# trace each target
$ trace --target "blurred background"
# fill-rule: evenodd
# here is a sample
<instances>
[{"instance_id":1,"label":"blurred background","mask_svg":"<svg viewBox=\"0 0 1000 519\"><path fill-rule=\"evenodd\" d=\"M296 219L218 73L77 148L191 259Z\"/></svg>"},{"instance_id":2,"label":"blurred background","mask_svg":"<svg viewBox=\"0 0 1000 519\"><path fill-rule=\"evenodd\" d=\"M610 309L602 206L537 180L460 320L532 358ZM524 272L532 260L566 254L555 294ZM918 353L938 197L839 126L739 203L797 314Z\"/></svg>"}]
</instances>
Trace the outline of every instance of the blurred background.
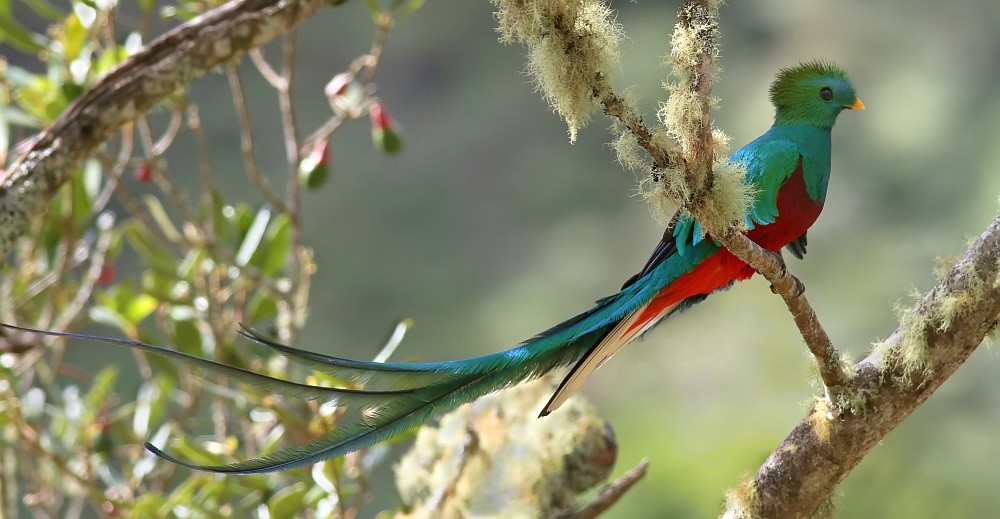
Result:
<instances>
[{"instance_id":1,"label":"blurred background","mask_svg":"<svg viewBox=\"0 0 1000 519\"><path fill-rule=\"evenodd\" d=\"M391 30L379 74L378 94L403 131L405 151L391 158L373 150L367 123L348 125L333 142L331 179L322 190L306 193L305 241L314 247L316 264L310 317L299 345L325 354L372 358L397 320L409 316L416 323L396 354L397 360L439 360L484 354L506 348L590 306L593 300L613 292L642 265L663 231L636 192L636 179L619 168L609 147L608 119L596 114L575 145L523 73L523 49L499 45L488 2L430 2ZM1000 2L971 0L962 3L764 0L723 6L717 125L732 137L734 150L766 130L773 117L766 90L777 69L815 58L832 60L848 71L867 110L842 114L834 131L833 175L825 212L809 234L809 255L790 264L836 345L857 360L896 327L895 308L933 285L939 259L959 255L997 213L1000 185L1000 102L994 88L1000 77ZM718 514L724 493L757 467L806 412L817 387L807 352L782 302L755 278L672 319L620 353L587 382L585 394L614 427L620 446L617 475L646 457L651 461L649 474L606 517L704 517ZM1000 507L999 393L994 382L1000 363L987 344L921 408L878 446L843 483L836 499L838 517L986 517ZM314 128L330 116L322 86L368 48L374 25L360 1L319 14L302 25L297 99L301 128ZM616 88L635 87L649 123L663 96L664 66L678 2L612 2L626 33ZM216 100L227 89L225 76L212 73L189 87L201 107L218 174L231 174L227 196L259 203L259 193L245 181L231 103ZM285 163L272 91L257 77L247 84L262 167L279 186ZM196 191L198 166L179 153L168 157L173 174ZM393 506L396 500L387 469L379 480L375 510ZM90 352L81 365L101 365Z\"/></svg>"}]
</instances>

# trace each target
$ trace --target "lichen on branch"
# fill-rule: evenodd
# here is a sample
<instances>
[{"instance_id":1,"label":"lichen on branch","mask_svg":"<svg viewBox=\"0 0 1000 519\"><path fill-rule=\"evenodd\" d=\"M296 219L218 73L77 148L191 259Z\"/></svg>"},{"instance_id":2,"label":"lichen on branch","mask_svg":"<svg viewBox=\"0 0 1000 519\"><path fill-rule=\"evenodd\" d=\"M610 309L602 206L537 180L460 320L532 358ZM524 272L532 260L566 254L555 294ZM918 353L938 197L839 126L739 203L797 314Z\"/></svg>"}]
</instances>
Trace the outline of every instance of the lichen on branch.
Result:
<instances>
[{"instance_id":1,"label":"lichen on branch","mask_svg":"<svg viewBox=\"0 0 1000 519\"><path fill-rule=\"evenodd\" d=\"M718 54L718 1L688 1L682 7L671 40L671 52L667 59L673 80L663 83L669 95L656 114L663 127L662 131L673 141L673 154L679 156L675 166L663 171L650 182L640 183L641 190L654 209L675 206L685 206L701 221L703 229L725 229L734 224L739 225L754 195L752 188L744 182L746 171L743 166L729 161L729 137L722 131L713 129L711 123L711 109L717 107L719 101L711 95L712 85L719 71L714 59Z\"/></svg>"},{"instance_id":2,"label":"lichen on branch","mask_svg":"<svg viewBox=\"0 0 1000 519\"><path fill-rule=\"evenodd\" d=\"M509 44L515 42L522 44L528 49L526 71L550 105L567 123L571 142L576 140L578 130L586 125L592 112L600 105L601 99L610 89L610 77L620 58L619 45L623 34L621 26L613 19L611 9L601 0L566 1L562 0L491 0L495 6L501 43Z\"/></svg>"}]
</instances>

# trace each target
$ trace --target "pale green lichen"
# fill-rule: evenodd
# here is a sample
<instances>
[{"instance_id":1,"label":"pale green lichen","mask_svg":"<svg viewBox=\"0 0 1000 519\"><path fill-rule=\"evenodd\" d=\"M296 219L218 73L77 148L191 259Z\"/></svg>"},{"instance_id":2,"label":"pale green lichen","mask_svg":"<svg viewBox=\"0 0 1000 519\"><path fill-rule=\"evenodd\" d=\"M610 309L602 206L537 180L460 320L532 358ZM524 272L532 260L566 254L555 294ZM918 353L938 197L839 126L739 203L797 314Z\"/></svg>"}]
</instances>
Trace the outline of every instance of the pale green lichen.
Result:
<instances>
[{"instance_id":1,"label":"pale green lichen","mask_svg":"<svg viewBox=\"0 0 1000 519\"><path fill-rule=\"evenodd\" d=\"M660 107L656 115L663 128L657 135L663 140L669 140L670 144L664 147L677 157L674 168L660 172L653 182L640 181L640 191L649 202L655 216L661 221L668 221L674 208L697 202L697 216L702 222L701 230L722 229L733 223L743 225L746 210L756 194L753 188L745 183L746 167L728 160L730 138L723 132L713 129L711 139L712 172L710 186L704 160L707 154L702 141L707 116L705 102L709 111L717 106L718 100L704 92L705 81L714 81L719 69L713 62L717 53L719 1L707 5L687 5L671 36L671 52L666 61L671 66L674 80L663 84L670 97ZM696 193L705 198L695 201L691 199ZM712 61L706 65L706 57Z\"/></svg>"},{"instance_id":2,"label":"pale green lichen","mask_svg":"<svg viewBox=\"0 0 1000 519\"><path fill-rule=\"evenodd\" d=\"M569 2L557 0L542 0L531 2L512 0L492 0L495 7L501 41L505 43L520 42L528 48L526 72L532 77L537 88L550 105L567 123L571 141L575 141L578 130L586 124L592 111L599 106L601 98L610 90L610 77L620 60L619 45L623 36L622 27L613 19L613 11L604 3L597 0L584 0Z\"/></svg>"},{"instance_id":3,"label":"pale green lichen","mask_svg":"<svg viewBox=\"0 0 1000 519\"><path fill-rule=\"evenodd\" d=\"M617 162L622 168L638 174L648 175L651 166L647 154L635 134L621 119L613 118L610 132L616 136L610 145L615 154ZM638 105L638 97L634 88L629 88L619 93L618 99L624 108L624 112L630 116L638 117L639 112Z\"/></svg>"},{"instance_id":4,"label":"pale green lichen","mask_svg":"<svg viewBox=\"0 0 1000 519\"><path fill-rule=\"evenodd\" d=\"M703 115L701 100L698 93L688 89L686 83L663 83L669 94L668 100L661 104L656 116L671 137L677 140L685 154L689 153L698 144L694 139L703 122ZM718 101L713 96L710 100L710 107L715 108Z\"/></svg>"},{"instance_id":5,"label":"pale green lichen","mask_svg":"<svg viewBox=\"0 0 1000 519\"><path fill-rule=\"evenodd\" d=\"M745 476L742 482L735 489L731 489L726 492L725 499L725 505L726 513L722 516L726 519L756 519L759 515L759 497L753 477L749 476Z\"/></svg>"},{"instance_id":6,"label":"pale green lichen","mask_svg":"<svg viewBox=\"0 0 1000 519\"><path fill-rule=\"evenodd\" d=\"M948 276L958 276L960 283L958 290L949 288L947 284L941 285L929 301L915 290L910 296L916 301L911 304L896 304L896 311L899 321L899 339L895 349L887 351L885 342L875 343L874 350L883 352L881 358L884 369L897 365L902 368L902 378L897 382L907 384L910 375L917 372L928 373L931 368L927 356L927 344L929 333L944 333L952 329L956 320L975 308L991 285L978 274L972 263L964 263L956 269L939 272L942 282L947 282Z\"/></svg>"},{"instance_id":7,"label":"pale green lichen","mask_svg":"<svg viewBox=\"0 0 1000 519\"><path fill-rule=\"evenodd\" d=\"M834 415L831 403L827 398L816 398L813 404L813 408L808 418L808 421L813 431L820 443L828 443L829 441L834 421Z\"/></svg>"},{"instance_id":8,"label":"pale green lichen","mask_svg":"<svg viewBox=\"0 0 1000 519\"><path fill-rule=\"evenodd\" d=\"M617 162L622 168L644 176L648 175L650 165L645 151L641 146L636 136L626 128L615 131L617 135L610 145L615 154Z\"/></svg>"},{"instance_id":9,"label":"pale green lichen","mask_svg":"<svg viewBox=\"0 0 1000 519\"><path fill-rule=\"evenodd\" d=\"M666 62L671 68L675 81L662 84L669 95L668 101L659 107L658 118L679 142L686 154L699 144L697 140L705 115L702 104L702 98L697 89L705 80L712 81L718 76L718 67L713 63L707 67L702 67L706 56L713 58L717 55L718 27L718 4L706 6L690 3L681 14L683 22L676 24L670 40L671 50ZM711 108L716 106L717 100L711 97L707 100Z\"/></svg>"},{"instance_id":10,"label":"pale green lichen","mask_svg":"<svg viewBox=\"0 0 1000 519\"><path fill-rule=\"evenodd\" d=\"M742 164L735 163L725 158L718 158L713 165L713 182L699 213L704 228L721 228L734 223L739 228L743 226L745 212L756 193L753 187L745 183L746 169ZM690 202L693 195L684 170L677 167L657 171L654 175L641 178L639 182L639 192L648 203L655 218L661 223L669 222L676 210Z\"/></svg>"},{"instance_id":11,"label":"pale green lichen","mask_svg":"<svg viewBox=\"0 0 1000 519\"><path fill-rule=\"evenodd\" d=\"M932 327L930 317L920 312L920 305L921 293L914 291L910 296L918 301L910 305L897 304L895 308L901 333L899 341L895 355L886 356L886 361L900 362L904 376L914 372L922 372L928 370L926 359L927 336L928 332Z\"/></svg>"}]
</instances>

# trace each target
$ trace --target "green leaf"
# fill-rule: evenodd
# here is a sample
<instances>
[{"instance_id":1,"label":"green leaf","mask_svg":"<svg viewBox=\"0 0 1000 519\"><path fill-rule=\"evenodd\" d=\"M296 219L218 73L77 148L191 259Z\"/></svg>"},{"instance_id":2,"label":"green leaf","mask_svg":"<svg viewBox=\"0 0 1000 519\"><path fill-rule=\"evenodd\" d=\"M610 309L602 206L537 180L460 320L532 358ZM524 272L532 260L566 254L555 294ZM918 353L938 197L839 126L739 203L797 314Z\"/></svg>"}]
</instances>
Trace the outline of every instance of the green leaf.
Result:
<instances>
[{"instance_id":1,"label":"green leaf","mask_svg":"<svg viewBox=\"0 0 1000 519\"><path fill-rule=\"evenodd\" d=\"M67 63L71 62L79 56L83 49L89 32L80 20L76 13L70 13L65 19L61 27L59 38L62 47L64 58Z\"/></svg>"},{"instance_id":2,"label":"green leaf","mask_svg":"<svg viewBox=\"0 0 1000 519\"><path fill-rule=\"evenodd\" d=\"M174 489L153 514L145 517L175 517L178 515L173 513L175 508L192 502L197 491L200 486L205 484L206 480L206 475L197 475L186 478L178 487Z\"/></svg>"},{"instance_id":3,"label":"green leaf","mask_svg":"<svg viewBox=\"0 0 1000 519\"><path fill-rule=\"evenodd\" d=\"M8 104L0 103L0 116L9 124L29 128L42 128L44 125L36 118L13 106Z\"/></svg>"},{"instance_id":4,"label":"green leaf","mask_svg":"<svg viewBox=\"0 0 1000 519\"><path fill-rule=\"evenodd\" d=\"M364 0L364 4L368 9L373 18L377 17L381 14L382 10L377 0Z\"/></svg>"},{"instance_id":5,"label":"green leaf","mask_svg":"<svg viewBox=\"0 0 1000 519\"><path fill-rule=\"evenodd\" d=\"M263 256L259 266L263 274L267 276L273 276L279 273L285 266L292 246L291 223L290 218L282 213L269 228L264 241L265 247L259 250Z\"/></svg>"},{"instance_id":6,"label":"green leaf","mask_svg":"<svg viewBox=\"0 0 1000 519\"><path fill-rule=\"evenodd\" d=\"M246 318L249 323L257 323L265 321L272 318L277 315L277 303L269 291L259 290L251 298L247 306L247 311Z\"/></svg>"},{"instance_id":7,"label":"green leaf","mask_svg":"<svg viewBox=\"0 0 1000 519\"><path fill-rule=\"evenodd\" d=\"M176 304L190 304L191 300L191 292L189 283L184 280L178 280L175 276L166 274L153 270L146 270L142 275L141 286L144 292L159 300Z\"/></svg>"},{"instance_id":8,"label":"green leaf","mask_svg":"<svg viewBox=\"0 0 1000 519\"><path fill-rule=\"evenodd\" d=\"M59 86L45 76L33 75L25 82L15 82L14 100L22 110L46 124L51 122L61 112L63 105L60 101L62 94ZM15 75L9 75L12 79Z\"/></svg>"},{"instance_id":9,"label":"green leaf","mask_svg":"<svg viewBox=\"0 0 1000 519\"><path fill-rule=\"evenodd\" d=\"M88 196L87 189L85 185L85 175L82 171L72 175L70 185L72 200L72 220L77 227L82 227L90 219L92 208L92 197Z\"/></svg>"},{"instance_id":10,"label":"green leaf","mask_svg":"<svg viewBox=\"0 0 1000 519\"><path fill-rule=\"evenodd\" d=\"M200 209L200 218L202 225L208 225L210 214L214 233L216 237L220 242L230 244L235 243L236 230L231 221L226 215L227 212L236 212L231 206L227 206L221 195L218 191L213 190L208 200L202 203Z\"/></svg>"},{"instance_id":11,"label":"green leaf","mask_svg":"<svg viewBox=\"0 0 1000 519\"><path fill-rule=\"evenodd\" d=\"M151 267L166 273L175 274L178 260L171 250L163 245L161 240L156 237L140 222L135 219L125 223L125 236L132 247L147 263Z\"/></svg>"},{"instance_id":12,"label":"green leaf","mask_svg":"<svg viewBox=\"0 0 1000 519\"><path fill-rule=\"evenodd\" d=\"M148 294L141 294L136 296L126 304L123 314L132 324L137 324L151 314L155 310L158 305L158 300Z\"/></svg>"},{"instance_id":13,"label":"green leaf","mask_svg":"<svg viewBox=\"0 0 1000 519\"><path fill-rule=\"evenodd\" d=\"M21 0L39 15L52 21L58 21L63 15L62 11L51 4L46 0Z\"/></svg>"},{"instance_id":14,"label":"green leaf","mask_svg":"<svg viewBox=\"0 0 1000 519\"><path fill-rule=\"evenodd\" d=\"M419 9L425 2L425 0L392 0L390 4L390 9L393 14L393 17L397 19L401 19Z\"/></svg>"},{"instance_id":15,"label":"green leaf","mask_svg":"<svg viewBox=\"0 0 1000 519\"><path fill-rule=\"evenodd\" d=\"M137 497L131 510L134 517L166 517L169 515L161 513L162 510L170 511L165 505L165 495L154 492L144 492Z\"/></svg>"},{"instance_id":16,"label":"green leaf","mask_svg":"<svg viewBox=\"0 0 1000 519\"><path fill-rule=\"evenodd\" d=\"M203 346L201 332L192 320L185 319L174 321L174 337L175 347L182 352L194 355L201 356L205 354Z\"/></svg>"},{"instance_id":17,"label":"green leaf","mask_svg":"<svg viewBox=\"0 0 1000 519\"><path fill-rule=\"evenodd\" d=\"M14 46L27 53L36 54L45 50L42 37L27 30L6 13L0 12L0 41L7 40Z\"/></svg>"},{"instance_id":18,"label":"green leaf","mask_svg":"<svg viewBox=\"0 0 1000 519\"><path fill-rule=\"evenodd\" d=\"M263 206L255 216L251 225L245 234L235 257L235 262L239 265L244 266L250 263L250 261L263 240L266 229L271 217L271 210Z\"/></svg>"},{"instance_id":19,"label":"green leaf","mask_svg":"<svg viewBox=\"0 0 1000 519\"><path fill-rule=\"evenodd\" d=\"M84 191L87 197L92 201L99 194L103 177L103 169L100 162L95 159L90 159L84 162L83 173L83 183Z\"/></svg>"},{"instance_id":20,"label":"green leaf","mask_svg":"<svg viewBox=\"0 0 1000 519\"><path fill-rule=\"evenodd\" d=\"M123 46L113 46L104 50L97 59L95 64L92 65L93 72L98 76L102 76L122 61L127 58L127 52Z\"/></svg>"},{"instance_id":21,"label":"green leaf","mask_svg":"<svg viewBox=\"0 0 1000 519\"><path fill-rule=\"evenodd\" d=\"M142 200L148 211L150 216L167 238L173 242L178 242L182 239L181 235L166 212L159 198L152 195L143 195Z\"/></svg>"},{"instance_id":22,"label":"green leaf","mask_svg":"<svg viewBox=\"0 0 1000 519\"><path fill-rule=\"evenodd\" d=\"M110 365L101 370L94 379L89 390L84 398L87 408L93 411L99 410L103 407L108 406L108 398L113 388L119 372L118 368L114 365Z\"/></svg>"},{"instance_id":23,"label":"green leaf","mask_svg":"<svg viewBox=\"0 0 1000 519\"><path fill-rule=\"evenodd\" d=\"M136 329L128 319L114 308L104 305L98 305L90 308L88 315L92 322L106 325L119 330L127 336L131 337L135 337L136 333Z\"/></svg>"},{"instance_id":24,"label":"green leaf","mask_svg":"<svg viewBox=\"0 0 1000 519\"><path fill-rule=\"evenodd\" d=\"M287 517L298 517L303 510L304 504L303 498L309 488L304 482L300 481L292 485L284 488L275 493L267 502L267 506L271 516L276 518Z\"/></svg>"},{"instance_id":25,"label":"green leaf","mask_svg":"<svg viewBox=\"0 0 1000 519\"><path fill-rule=\"evenodd\" d=\"M176 454L178 458L191 461L193 463L204 465L218 465L225 464L230 461L224 457L209 450L205 447L195 443L184 437L179 437L174 443L172 454Z\"/></svg>"}]
</instances>

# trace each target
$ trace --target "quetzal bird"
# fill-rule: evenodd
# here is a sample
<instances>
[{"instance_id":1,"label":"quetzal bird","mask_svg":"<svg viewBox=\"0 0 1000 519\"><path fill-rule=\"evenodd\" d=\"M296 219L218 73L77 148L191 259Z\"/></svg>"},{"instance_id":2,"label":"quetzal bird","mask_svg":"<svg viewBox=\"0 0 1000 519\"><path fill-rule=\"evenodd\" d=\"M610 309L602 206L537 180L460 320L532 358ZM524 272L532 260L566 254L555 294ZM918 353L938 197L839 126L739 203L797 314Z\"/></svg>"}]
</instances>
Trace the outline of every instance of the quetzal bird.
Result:
<instances>
[{"instance_id":1,"label":"quetzal bird","mask_svg":"<svg viewBox=\"0 0 1000 519\"><path fill-rule=\"evenodd\" d=\"M751 277L755 270L701 231L700 224L685 214L670 224L646 265L615 294L599 300L592 308L543 332L509 350L470 359L421 363L385 363L350 360L313 353L276 343L246 328L240 333L316 370L352 383L363 389L316 387L277 379L147 344L121 340L111 341L167 356L279 394L330 402L347 410L332 431L306 443L249 460L221 466L198 465L176 459L148 443L146 448L166 459L196 469L224 473L247 474L289 469L329 459L383 441L481 396L567 365L573 367L541 412L543 416L558 408L596 368L620 349L670 315L705 299L710 293ZM747 168L746 180L756 193L745 219L746 236L767 250L778 251L786 247L798 258L805 252L805 234L823 209L831 168L831 130L841 110L865 108L844 72L830 63L810 62L780 71L770 88L770 98L775 108L774 123L768 131L732 154L731 159Z\"/></svg>"}]
</instances>

